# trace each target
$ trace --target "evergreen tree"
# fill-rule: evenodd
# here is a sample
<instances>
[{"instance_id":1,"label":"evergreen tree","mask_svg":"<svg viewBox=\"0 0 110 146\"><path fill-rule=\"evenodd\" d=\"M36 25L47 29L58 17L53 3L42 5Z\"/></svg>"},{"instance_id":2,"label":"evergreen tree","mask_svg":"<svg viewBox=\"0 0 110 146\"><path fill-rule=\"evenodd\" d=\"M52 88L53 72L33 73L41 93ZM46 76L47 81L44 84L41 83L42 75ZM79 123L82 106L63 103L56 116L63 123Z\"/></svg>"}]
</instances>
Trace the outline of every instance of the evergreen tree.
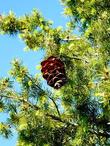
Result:
<instances>
[{"instance_id":1,"label":"evergreen tree","mask_svg":"<svg viewBox=\"0 0 110 146\"><path fill-rule=\"evenodd\" d=\"M1 34L18 35L26 43L26 50L38 51L42 48L45 52L44 60L48 59L51 56L56 57L62 61L64 65L67 81L60 89L55 89L52 87L47 88L42 85L44 79L38 76L31 75L26 67L19 60L15 59L12 62L12 67L10 71L10 77L0 79L0 111L9 113L9 117L5 123L0 123L0 134L7 138L14 133L11 132L14 127L18 133L18 137L17 146L110 146L110 42L110 0L61 0L61 2L64 6L64 14L71 19L67 24L67 30L60 27L53 28L51 21L46 20L37 10L33 10L31 14L17 18L13 12L9 12L9 15L0 15L0 30ZM14 86L15 81L19 83L21 88L20 92L15 91ZM73 32L75 28L80 28L80 36L76 36Z\"/></svg>"}]
</instances>

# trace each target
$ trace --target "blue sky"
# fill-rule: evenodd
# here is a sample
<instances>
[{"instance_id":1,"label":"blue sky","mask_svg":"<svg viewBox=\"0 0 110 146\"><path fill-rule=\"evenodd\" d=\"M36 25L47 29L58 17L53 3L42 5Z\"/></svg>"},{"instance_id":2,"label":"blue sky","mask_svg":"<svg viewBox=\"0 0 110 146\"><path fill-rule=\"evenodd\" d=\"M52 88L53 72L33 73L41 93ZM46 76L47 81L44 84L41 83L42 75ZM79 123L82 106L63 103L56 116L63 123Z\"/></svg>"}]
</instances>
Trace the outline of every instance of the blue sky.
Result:
<instances>
[{"instance_id":1,"label":"blue sky","mask_svg":"<svg viewBox=\"0 0 110 146\"><path fill-rule=\"evenodd\" d=\"M44 54L45 53L41 51L39 52L24 52L23 49L25 46L25 45L22 40L21 40L16 36L11 37L7 35L0 35L0 77L8 76L7 75L7 73L11 66L10 65L11 60L13 60L13 58L17 58L21 59L26 66L28 66L29 69L32 74L35 74L36 72L36 68L35 70L36 65L38 65L42 59ZM13 0L1 0L0 3L0 14L5 13L6 15L9 11L10 10L14 11L17 16L21 16L25 14L25 13L29 13L31 12L33 8L37 8L42 13L44 17L50 20L54 21L54 25L55 27L60 25L61 26L65 26L65 24L67 20L62 14L63 9L61 5L59 4L59 0L21 0L17 1ZM12 139L7 140L0 137L0 145L7 146L15 146L16 144L16 140L17 136L15 132L14 137L10 138ZM0 121L4 121L7 115L5 114L0 114Z\"/></svg>"}]
</instances>

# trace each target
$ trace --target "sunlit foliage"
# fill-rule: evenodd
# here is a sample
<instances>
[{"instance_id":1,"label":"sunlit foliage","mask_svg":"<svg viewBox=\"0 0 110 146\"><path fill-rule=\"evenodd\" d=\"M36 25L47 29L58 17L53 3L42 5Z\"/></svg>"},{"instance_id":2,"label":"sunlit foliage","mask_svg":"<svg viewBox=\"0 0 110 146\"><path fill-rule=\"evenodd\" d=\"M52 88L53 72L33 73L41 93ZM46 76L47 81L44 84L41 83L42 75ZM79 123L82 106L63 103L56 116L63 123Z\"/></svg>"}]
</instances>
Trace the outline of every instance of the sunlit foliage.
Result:
<instances>
[{"instance_id":1,"label":"sunlit foliage","mask_svg":"<svg viewBox=\"0 0 110 146\"><path fill-rule=\"evenodd\" d=\"M61 2L64 7L64 15L70 18L66 30L60 27L54 28L51 21L46 20L36 9L30 15L26 14L25 16L17 18L13 12L11 12L7 15L0 15L0 33L2 34L17 35L25 42L26 46L25 50L39 51L41 49L45 50L45 55L44 59L46 59L50 56L55 56L61 59L64 63L68 82L63 87L58 90L52 88L44 87L42 84L44 80L37 75L31 75L27 67L20 61L15 58L12 62L12 67L9 72L10 77L0 79L0 112L7 112L9 116L5 123L0 123L0 134L8 138L13 134L13 127L18 133L18 139L17 146L94 146L110 146L110 9L110 4L109 0L61 0ZM16 92L13 84L17 82L20 86L20 92ZM79 28L80 33L79 37L73 33L74 28Z\"/></svg>"}]
</instances>

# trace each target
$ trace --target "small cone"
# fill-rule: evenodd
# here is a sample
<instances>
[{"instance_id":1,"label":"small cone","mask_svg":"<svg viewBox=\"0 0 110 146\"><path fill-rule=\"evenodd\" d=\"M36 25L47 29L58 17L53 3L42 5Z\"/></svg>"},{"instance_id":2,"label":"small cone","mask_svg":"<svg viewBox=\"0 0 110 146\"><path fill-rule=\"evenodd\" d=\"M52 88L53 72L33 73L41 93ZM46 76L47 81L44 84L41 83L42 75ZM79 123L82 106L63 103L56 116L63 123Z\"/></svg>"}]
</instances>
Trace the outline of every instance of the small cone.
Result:
<instances>
[{"instance_id":1,"label":"small cone","mask_svg":"<svg viewBox=\"0 0 110 146\"><path fill-rule=\"evenodd\" d=\"M41 71L43 75L43 78L47 80L47 84L56 89L58 89L62 87L67 81L66 73L65 72L64 63L59 59L56 57L52 56L50 57L46 60L42 61L41 64L42 68Z\"/></svg>"}]
</instances>

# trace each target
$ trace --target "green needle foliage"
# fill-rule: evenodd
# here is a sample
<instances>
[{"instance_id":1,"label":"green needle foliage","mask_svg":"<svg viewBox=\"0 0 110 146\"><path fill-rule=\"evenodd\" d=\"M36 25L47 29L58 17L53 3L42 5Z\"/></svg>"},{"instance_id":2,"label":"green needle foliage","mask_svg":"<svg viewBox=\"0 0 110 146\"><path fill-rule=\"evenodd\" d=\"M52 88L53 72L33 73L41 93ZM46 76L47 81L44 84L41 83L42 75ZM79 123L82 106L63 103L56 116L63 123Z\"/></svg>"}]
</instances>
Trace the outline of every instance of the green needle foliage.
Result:
<instances>
[{"instance_id":1,"label":"green needle foliage","mask_svg":"<svg viewBox=\"0 0 110 146\"><path fill-rule=\"evenodd\" d=\"M61 88L57 90L43 86L43 78L39 77L39 75L31 75L26 67L22 62L16 59L13 60L9 78L0 78L0 111L9 113L6 123L0 123L0 134L8 138L13 134L13 128L18 132L18 137L17 146L110 146L110 42L110 4L109 0L61 0L61 2L64 6L64 15L70 18L66 29L59 27L53 28L51 21L46 20L37 10L33 10L31 14L17 18L13 12L11 12L7 15L0 15L0 34L18 35L26 43L26 50L34 50L32 51L43 49L45 52L45 59L51 56L55 56L61 59L64 63L68 82ZM76 28L80 28L80 36L76 36L72 31ZM20 86L20 90L18 93L15 89L13 84L17 82Z\"/></svg>"}]
</instances>

